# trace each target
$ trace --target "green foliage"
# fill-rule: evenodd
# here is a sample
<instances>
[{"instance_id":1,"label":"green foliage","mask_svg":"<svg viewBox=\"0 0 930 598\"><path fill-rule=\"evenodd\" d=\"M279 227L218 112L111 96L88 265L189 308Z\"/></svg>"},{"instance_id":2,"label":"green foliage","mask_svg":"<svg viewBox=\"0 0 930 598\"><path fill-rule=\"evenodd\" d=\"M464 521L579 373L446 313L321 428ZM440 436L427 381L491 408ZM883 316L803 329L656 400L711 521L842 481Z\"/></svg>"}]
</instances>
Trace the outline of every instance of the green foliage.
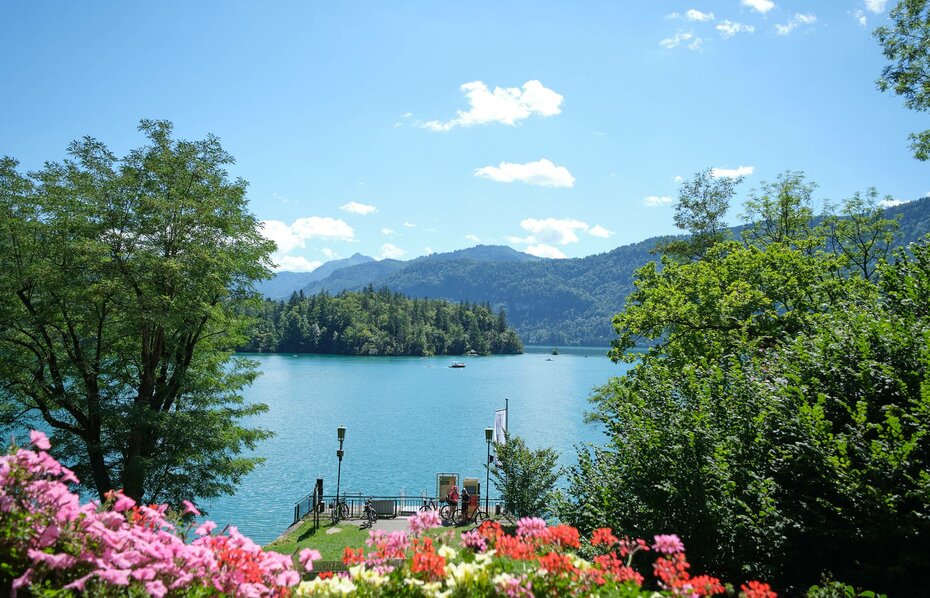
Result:
<instances>
[{"instance_id":1,"label":"green foliage","mask_svg":"<svg viewBox=\"0 0 930 598\"><path fill-rule=\"evenodd\" d=\"M545 517L551 512L554 488L559 475L557 464L558 455L554 449L546 448L533 450L528 448L520 437L506 435L504 443L494 443L494 449L497 456L491 469L491 475L494 483L504 501L506 510L517 517Z\"/></svg>"},{"instance_id":2,"label":"green foliage","mask_svg":"<svg viewBox=\"0 0 930 598\"><path fill-rule=\"evenodd\" d=\"M902 0L888 13L893 25L880 27L873 32L882 47L884 57L892 62L884 67L881 78L876 82L881 92L890 90L904 98L906 107L912 110L927 112L930 108L930 3L926 0ZM911 148L916 159L924 161L930 158L930 129L910 134Z\"/></svg>"},{"instance_id":3,"label":"green foliage","mask_svg":"<svg viewBox=\"0 0 930 598\"><path fill-rule=\"evenodd\" d=\"M742 177L713 177L712 169L708 168L694 175L692 179L681 183L675 210L674 220L677 227L689 233L688 237L681 239L675 239L659 246L659 250L666 255L685 261L701 258L711 246L726 239L730 231L726 225L724 218L736 190L736 186L742 182Z\"/></svg>"},{"instance_id":4,"label":"green foliage","mask_svg":"<svg viewBox=\"0 0 930 598\"><path fill-rule=\"evenodd\" d=\"M412 299L383 288L377 292L370 286L359 292L344 291L334 297L325 292L308 297L296 293L286 302L266 301L255 314L257 318L248 342L241 347L243 351L367 355L459 355L471 351L484 355L522 353L523 347L515 332L507 326L506 317L502 309L495 315L488 305L454 304L442 300Z\"/></svg>"},{"instance_id":5,"label":"green foliage","mask_svg":"<svg viewBox=\"0 0 930 598\"><path fill-rule=\"evenodd\" d=\"M755 198L757 213L770 215L771 223L751 228L745 243L719 242L699 262L679 263L669 259L643 267L623 312L614 317L618 336L611 356L618 360L641 337L655 343L632 370L597 391L593 417L607 428L609 444L584 451L569 475L569 501L560 505L560 515L584 531L603 524L637 537L677 530L700 566L730 578L761 577L794 594L818 581L824 571L860 586L907 594L912 582L906 572L930 568L930 309L930 238L898 252L890 265L875 248L887 240L895 224L871 211L858 194L845 204L849 225L815 227L808 210L809 188L788 174Z\"/></svg>"},{"instance_id":6,"label":"green foliage","mask_svg":"<svg viewBox=\"0 0 930 598\"><path fill-rule=\"evenodd\" d=\"M200 141L174 141L170 122L142 120L140 127L149 143L118 159L100 142L89 137L71 144L67 161L47 163L42 170L21 176L12 158L0 162L0 253L6 257L0 276L0 409L5 423L21 427L38 417L54 431L57 452L100 497L113 487L140 501L167 501L178 506L182 499L227 494L258 460L239 456L268 433L239 426L236 421L265 409L263 405L246 405L238 392L257 375L251 362L234 358L230 349L242 340L246 321L239 313L252 300L251 283L268 275L269 255L274 246L259 234L257 221L246 209L245 182L229 179L226 167L234 161L214 136Z\"/></svg>"}]
</instances>

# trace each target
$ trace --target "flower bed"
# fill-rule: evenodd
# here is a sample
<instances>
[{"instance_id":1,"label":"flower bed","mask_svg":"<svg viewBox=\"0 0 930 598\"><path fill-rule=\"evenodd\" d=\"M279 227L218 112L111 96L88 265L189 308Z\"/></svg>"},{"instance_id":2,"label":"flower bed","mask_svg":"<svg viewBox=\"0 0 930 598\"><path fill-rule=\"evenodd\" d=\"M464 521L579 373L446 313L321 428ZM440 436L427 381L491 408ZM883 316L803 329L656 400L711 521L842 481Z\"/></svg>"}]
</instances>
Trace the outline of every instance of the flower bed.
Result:
<instances>
[{"instance_id":1,"label":"flower bed","mask_svg":"<svg viewBox=\"0 0 930 598\"><path fill-rule=\"evenodd\" d=\"M461 534L450 533L434 540L422 533L441 524L437 512L424 512L410 519L410 532L370 531L366 549L346 549L343 561L348 570L340 573L324 572L306 582L320 553L306 548L294 557L266 551L231 527L216 535L214 523L207 522L194 529L180 520L198 514L194 505L186 502L184 512L172 516L165 505L139 505L120 493L113 493L105 503L82 503L66 484L77 482L75 476L47 453L49 442L41 432L31 432L33 450L15 448L0 459L0 587L7 585L28 595L181 596L325 596L351 594L366 596L495 596L524 597L560 595L655 596L710 596L727 591L719 579L705 575L691 575L680 539L672 535L656 536L653 542L617 537L607 528L596 530L585 546L590 561L577 555L583 544L577 530L567 525L548 526L542 519L521 519L515 534L507 534L493 521ZM740 587L746 598L767 598L776 596L765 583L751 582Z\"/></svg>"}]
</instances>

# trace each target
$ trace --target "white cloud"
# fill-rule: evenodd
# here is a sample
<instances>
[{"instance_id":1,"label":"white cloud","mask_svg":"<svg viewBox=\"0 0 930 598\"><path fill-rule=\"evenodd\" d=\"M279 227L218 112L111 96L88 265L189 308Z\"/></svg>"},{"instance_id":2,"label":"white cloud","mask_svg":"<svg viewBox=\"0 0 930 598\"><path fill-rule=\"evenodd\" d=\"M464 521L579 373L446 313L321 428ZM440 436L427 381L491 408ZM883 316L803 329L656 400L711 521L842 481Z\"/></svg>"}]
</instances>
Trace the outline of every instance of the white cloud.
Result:
<instances>
[{"instance_id":1,"label":"white cloud","mask_svg":"<svg viewBox=\"0 0 930 598\"><path fill-rule=\"evenodd\" d=\"M812 25L817 22L816 16L812 14L795 13L795 14L786 24L776 24L775 27L776 33L783 36L787 35L800 26L807 26Z\"/></svg>"},{"instance_id":2,"label":"white cloud","mask_svg":"<svg viewBox=\"0 0 930 598\"><path fill-rule=\"evenodd\" d=\"M406 250L402 249L391 243L387 243L382 246L381 251L381 258L394 259L398 259L407 253Z\"/></svg>"},{"instance_id":3,"label":"white cloud","mask_svg":"<svg viewBox=\"0 0 930 598\"><path fill-rule=\"evenodd\" d=\"M556 248L545 244L539 244L530 246L525 249L525 253L539 257L558 259L563 259L567 257L563 252Z\"/></svg>"},{"instance_id":4,"label":"white cloud","mask_svg":"<svg viewBox=\"0 0 930 598\"><path fill-rule=\"evenodd\" d=\"M705 13L695 9L689 9L685 14L685 18L690 21L705 22L710 21L714 19L714 14L710 12Z\"/></svg>"},{"instance_id":5,"label":"white cloud","mask_svg":"<svg viewBox=\"0 0 930 598\"><path fill-rule=\"evenodd\" d=\"M505 238L509 243L516 244L532 244L536 243L536 239L532 236L528 236L524 238L515 236L506 236Z\"/></svg>"},{"instance_id":6,"label":"white cloud","mask_svg":"<svg viewBox=\"0 0 930 598\"><path fill-rule=\"evenodd\" d=\"M589 235L602 238L608 238L615 233L599 225L595 225L595 226L589 229L588 232Z\"/></svg>"},{"instance_id":7,"label":"white cloud","mask_svg":"<svg viewBox=\"0 0 930 598\"><path fill-rule=\"evenodd\" d=\"M496 122L513 126L518 121L528 118L534 114L545 117L560 114L563 96L545 87L537 80L529 80L520 88L506 88L496 87L492 93L482 81L475 81L463 84L460 89L468 96L470 108L467 112L459 110L457 118L445 122L439 121L422 122L422 126L434 131L448 131L457 126L467 126Z\"/></svg>"},{"instance_id":8,"label":"white cloud","mask_svg":"<svg viewBox=\"0 0 930 598\"><path fill-rule=\"evenodd\" d=\"M313 217L299 218L290 225L278 220L270 220L262 221L262 235L277 243L277 253L284 254L298 247L304 247L306 240L316 238L350 241L355 240L354 231L348 224L341 220L325 217Z\"/></svg>"},{"instance_id":9,"label":"white cloud","mask_svg":"<svg viewBox=\"0 0 930 598\"><path fill-rule=\"evenodd\" d=\"M664 39L658 43L665 49L673 49L681 45L683 45L693 51L697 51L701 48L703 41L700 37L697 37L691 32L678 31L673 37Z\"/></svg>"},{"instance_id":10,"label":"white cloud","mask_svg":"<svg viewBox=\"0 0 930 598\"><path fill-rule=\"evenodd\" d=\"M673 181L677 184L679 184L685 180L683 176L679 175L675 175L673 178Z\"/></svg>"},{"instance_id":11,"label":"white cloud","mask_svg":"<svg viewBox=\"0 0 930 598\"><path fill-rule=\"evenodd\" d=\"M642 204L647 207L659 207L669 205L673 202L672 198L668 196L657 196L654 195L645 197L642 201Z\"/></svg>"},{"instance_id":12,"label":"white cloud","mask_svg":"<svg viewBox=\"0 0 930 598\"><path fill-rule=\"evenodd\" d=\"M332 259L338 257L338 254L333 250L329 248L323 248L321 251L327 258Z\"/></svg>"},{"instance_id":13,"label":"white cloud","mask_svg":"<svg viewBox=\"0 0 930 598\"><path fill-rule=\"evenodd\" d=\"M314 270L320 266L322 262L316 261L310 261L303 257L297 256L282 255L274 258L276 265L275 270L280 271L305 272L309 272Z\"/></svg>"},{"instance_id":14,"label":"white cloud","mask_svg":"<svg viewBox=\"0 0 930 598\"><path fill-rule=\"evenodd\" d=\"M739 33L752 33L756 30L754 26L725 20L716 25L716 29L719 31L722 38L727 39L732 37Z\"/></svg>"},{"instance_id":15,"label":"white cloud","mask_svg":"<svg viewBox=\"0 0 930 598\"><path fill-rule=\"evenodd\" d=\"M407 112L403 114L402 117L406 119L406 118L410 118L414 115L410 112Z\"/></svg>"},{"instance_id":16,"label":"white cloud","mask_svg":"<svg viewBox=\"0 0 930 598\"><path fill-rule=\"evenodd\" d=\"M872 12L877 14L883 12L887 3L887 0L865 0L865 5L868 10Z\"/></svg>"},{"instance_id":17,"label":"white cloud","mask_svg":"<svg viewBox=\"0 0 930 598\"><path fill-rule=\"evenodd\" d=\"M741 0L741 5L751 8L756 11L764 14L776 6L772 0Z\"/></svg>"},{"instance_id":18,"label":"white cloud","mask_svg":"<svg viewBox=\"0 0 930 598\"><path fill-rule=\"evenodd\" d=\"M865 27L867 24L867 17L863 11L859 9L852 10L850 13L860 26Z\"/></svg>"},{"instance_id":19,"label":"white cloud","mask_svg":"<svg viewBox=\"0 0 930 598\"><path fill-rule=\"evenodd\" d=\"M587 231L589 227L586 223L572 219L561 219L549 218L542 220L529 218L521 221L521 227L534 234L534 241L538 240L542 244L557 244L564 245L580 241L575 230Z\"/></svg>"},{"instance_id":20,"label":"white cloud","mask_svg":"<svg viewBox=\"0 0 930 598\"><path fill-rule=\"evenodd\" d=\"M381 230L381 234L383 235L390 236L395 234L395 230L388 228L382 228Z\"/></svg>"},{"instance_id":21,"label":"white cloud","mask_svg":"<svg viewBox=\"0 0 930 598\"><path fill-rule=\"evenodd\" d=\"M889 198L879 200L878 205L881 207L886 208L899 206L903 204L908 203L908 200L897 200Z\"/></svg>"},{"instance_id":22,"label":"white cloud","mask_svg":"<svg viewBox=\"0 0 930 598\"><path fill-rule=\"evenodd\" d=\"M409 228L413 228L417 225L408 221L404 221L406 222L403 222L403 226Z\"/></svg>"},{"instance_id":23,"label":"white cloud","mask_svg":"<svg viewBox=\"0 0 930 598\"><path fill-rule=\"evenodd\" d=\"M340 209L346 212L361 215L368 215L377 212L377 208L375 206L352 201L341 206Z\"/></svg>"},{"instance_id":24,"label":"white cloud","mask_svg":"<svg viewBox=\"0 0 930 598\"><path fill-rule=\"evenodd\" d=\"M469 234L465 236L465 239L474 243L479 243L481 242L480 238L473 234Z\"/></svg>"},{"instance_id":25,"label":"white cloud","mask_svg":"<svg viewBox=\"0 0 930 598\"><path fill-rule=\"evenodd\" d=\"M729 169L716 167L711 170L711 175L716 178L732 178L752 175L754 171L754 166L744 166L740 165L737 169Z\"/></svg>"},{"instance_id":26,"label":"white cloud","mask_svg":"<svg viewBox=\"0 0 930 598\"><path fill-rule=\"evenodd\" d=\"M434 253L434 250L430 247L425 247L424 250L425 255L429 255Z\"/></svg>"},{"instance_id":27,"label":"white cloud","mask_svg":"<svg viewBox=\"0 0 930 598\"><path fill-rule=\"evenodd\" d=\"M547 158L524 164L501 162L497 167L487 166L475 170L475 176L501 182L508 183L518 181L529 184L550 187L573 187L575 179L565 166L557 166Z\"/></svg>"}]
</instances>

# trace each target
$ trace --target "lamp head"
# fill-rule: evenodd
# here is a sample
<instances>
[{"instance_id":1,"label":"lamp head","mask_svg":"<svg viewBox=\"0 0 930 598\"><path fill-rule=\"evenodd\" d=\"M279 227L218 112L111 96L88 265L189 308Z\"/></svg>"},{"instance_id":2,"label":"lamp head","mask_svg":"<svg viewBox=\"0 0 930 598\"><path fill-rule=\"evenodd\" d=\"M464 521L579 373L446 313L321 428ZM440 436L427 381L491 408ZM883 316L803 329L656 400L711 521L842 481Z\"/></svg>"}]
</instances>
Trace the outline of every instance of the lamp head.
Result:
<instances>
[{"instance_id":1,"label":"lamp head","mask_svg":"<svg viewBox=\"0 0 930 598\"><path fill-rule=\"evenodd\" d=\"M337 438L340 442L344 440L345 439L346 431L346 427L344 426L339 426L337 429Z\"/></svg>"},{"instance_id":2,"label":"lamp head","mask_svg":"<svg viewBox=\"0 0 930 598\"><path fill-rule=\"evenodd\" d=\"M490 443L491 442L493 438L493 434L494 430L491 428L486 428L485 431L486 442Z\"/></svg>"}]
</instances>

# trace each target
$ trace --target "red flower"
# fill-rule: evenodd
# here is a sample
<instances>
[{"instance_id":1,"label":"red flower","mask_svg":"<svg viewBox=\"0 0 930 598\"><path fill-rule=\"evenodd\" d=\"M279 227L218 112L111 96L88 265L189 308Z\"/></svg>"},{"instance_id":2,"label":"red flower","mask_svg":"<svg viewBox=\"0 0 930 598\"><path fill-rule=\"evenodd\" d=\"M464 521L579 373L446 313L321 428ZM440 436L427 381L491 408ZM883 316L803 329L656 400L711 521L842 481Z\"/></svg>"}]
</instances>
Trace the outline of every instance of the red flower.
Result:
<instances>
[{"instance_id":1,"label":"red flower","mask_svg":"<svg viewBox=\"0 0 930 598\"><path fill-rule=\"evenodd\" d=\"M349 547L345 547L343 555L343 563L348 566L349 565L362 564L365 560L364 555L364 551L361 547L356 551Z\"/></svg>"},{"instance_id":2,"label":"red flower","mask_svg":"<svg viewBox=\"0 0 930 598\"><path fill-rule=\"evenodd\" d=\"M527 560L532 559L535 555L535 550L534 546L526 542L521 538L507 535L503 535L498 538L496 546L496 550L499 555L517 560Z\"/></svg>"},{"instance_id":3,"label":"red flower","mask_svg":"<svg viewBox=\"0 0 930 598\"><path fill-rule=\"evenodd\" d=\"M546 530L545 539L548 543L561 547L567 547L576 548L580 547L580 537L577 529L569 525L562 524L550 527Z\"/></svg>"},{"instance_id":4,"label":"red flower","mask_svg":"<svg viewBox=\"0 0 930 598\"><path fill-rule=\"evenodd\" d=\"M317 577L321 579L328 579L333 577L334 573L331 571L323 571L319 573Z\"/></svg>"},{"instance_id":5,"label":"red flower","mask_svg":"<svg viewBox=\"0 0 930 598\"><path fill-rule=\"evenodd\" d=\"M771 588L768 584L753 580L740 586L746 598L777 598L777 593L771 590Z\"/></svg>"},{"instance_id":6,"label":"red flower","mask_svg":"<svg viewBox=\"0 0 930 598\"><path fill-rule=\"evenodd\" d=\"M429 579L440 579L444 577L445 559L435 553L431 538L425 538L422 543L418 545L414 545L415 552L411 562L411 571L415 574L421 573L426 575Z\"/></svg>"},{"instance_id":7,"label":"red flower","mask_svg":"<svg viewBox=\"0 0 930 598\"><path fill-rule=\"evenodd\" d=\"M567 555L563 555L555 552L550 552L546 555L539 557L540 567L554 574L571 573L577 572L577 568L572 564L571 560Z\"/></svg>"},{"instance_id":8,"label":"red flower","mask_svg":"<svg viewBox=\"0 0 930 598\"><path fill-rule=\"evenodd\" d=\"M504 534L501 526L497 521L487 520L478 525L478 532L484 537L489 540L495 540Z\"/></svg>"},{"instance_id":9,"label":"red flower","mask_svg":"<svg viewBox=\"0 0 930 598\"><path fill-rule=\"evenodd\" d=\"M599 528L593 531L591 539L591 544L595 546L603 544L609 547L611 547L619 541L612 533L611 528Z\"/></svg>"}]
</instances>

